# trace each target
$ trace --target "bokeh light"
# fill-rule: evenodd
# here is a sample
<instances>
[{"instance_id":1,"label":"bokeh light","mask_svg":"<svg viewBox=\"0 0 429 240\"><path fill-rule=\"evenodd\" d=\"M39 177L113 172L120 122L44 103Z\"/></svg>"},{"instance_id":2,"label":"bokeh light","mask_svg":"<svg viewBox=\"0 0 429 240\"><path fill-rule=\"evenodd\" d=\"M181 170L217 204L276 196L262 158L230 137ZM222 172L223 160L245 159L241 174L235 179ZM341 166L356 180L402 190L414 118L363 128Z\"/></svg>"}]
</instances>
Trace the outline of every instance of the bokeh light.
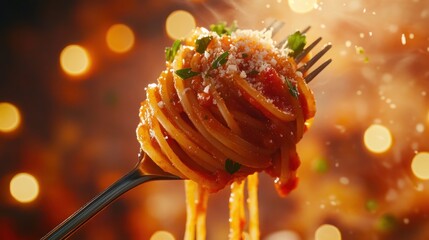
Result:
<instances>
[{"instance_id":1,"label":"bokeh light","mask_svg":"<svg viewBox=\"0 0 429 240\"><path fill-rule=\"evenodd\" d=\"M390 130L386 127L382 125L378 124L374 124L369 127L366 130L364 134L364 143L367 149L372 152L377 153L381 153L385 152L391 147L392 143L392 136Z\"/></svg>"},{"instance_id":2,"label":"bokeh light","mask_svg":"<svg viewBox=\"0 0 429 240\"><path fill-rule=\"evenodd\" d=\"M292 10L293 11L297 13L307 13L313 10L317 4L317 0L288 0L288 3L290 7Z\"/></svg>"},{"instance_id":3,"label":"bokeh light","mask_svg":"<svg viewBox=\"0 0 429 240\"><path fill-rule=\"evenodd\" d=\"M39 194L39 184L37 180L33 175L26 173L19 173L14 176L10 182L10 193L15 200L22 203L27 203L31 202L35 200Z\"/></svg>"},{"instance_id":4,"label":"bokeh light","mask_svg":"<svg viewBox=\"0 0 429 240\"><path fill-rule=\"evenodd\" d=\"M315 235L315 240L342 240L341 233L337 227L329 224L323 224L325 225L322 225L316 230Z\"/></svg>"},{"instance_id":5,"label":"bokeh light","mask_svg":"<svg viewBox=\"0 0 429 240\"><path fill-rule=\"evenodd\" d=\"M80 75L84 73L89 69L90 63L90 58L88 53L86 49L81 46L77 45L67 45L62 51L60 55L60 64L62 68L67 74L75 76Z\"/></svg>"},{"instance_id":6,"label":"bokeh light","mask_svg":"<svg viewBox=\"0 0 429 240\"><path fill-rule=\"evenodd\" d=\"M296 232L287 230L282 230L270 234L264 239L267 240L299 240L301 239L299 235Z\"/></svg>"},{"instance_id":7,"label":"bokeh light","mask_svg":"<svg viewBox=\"0 0 429 240\"><path fill-rule=\"evenodd\" d=\"M108 30L106 36L106 41L108 46L111 51L118 53L124 53L128 51L132 48L134 44L135 38L133 31L126 25L122 24L113 24Z\"/></svg>"},{"instance_id":8,"label":"bokeh light","mask_svg":"<svg viewBox=\"0 0 429 240\"><path fill-rule=\"evenodd\" d=\"M167 17L165 27L166 27L166 31L168 36L173 39L182 39L190 35L192 31L196 26L196 23L194 17L189 12L181 10L178 10L173 12Z\"/></svg>"},{"instance_id":9,"label":"bokeh light","mask_svg":"<svg viewBox=\"0 0 429 240\"><path fill-rule=\"evenodd\" d=\"M429 178L429 152L421 152L417 154L416 154L413 159L411 165L412 171L415 176L419 178L424 180L428 180Z\"/></svg>"},{"instance_id":10,"label":"bokeh light","mask_svg":"<svg viewBox=\"0 0 429 240\"><path fill-rule=\"evenodd\" d=\"M19 125L21 121L21 117L18 108L14 105L10 103L6 102L1 102L0 105L0 132L10 132L16 129Z\"/></svg>"},{"instance_id":11,"label":"bokeh light","mask_svg":"<svg viewBox=\"0 0 429 240\"><path fill-rule=\"evenodd\" d=\"M151 237L150 240L175 240L175 238L170 232L164 231L159 231L155 232Z\"/></svg>"}]
</instances>

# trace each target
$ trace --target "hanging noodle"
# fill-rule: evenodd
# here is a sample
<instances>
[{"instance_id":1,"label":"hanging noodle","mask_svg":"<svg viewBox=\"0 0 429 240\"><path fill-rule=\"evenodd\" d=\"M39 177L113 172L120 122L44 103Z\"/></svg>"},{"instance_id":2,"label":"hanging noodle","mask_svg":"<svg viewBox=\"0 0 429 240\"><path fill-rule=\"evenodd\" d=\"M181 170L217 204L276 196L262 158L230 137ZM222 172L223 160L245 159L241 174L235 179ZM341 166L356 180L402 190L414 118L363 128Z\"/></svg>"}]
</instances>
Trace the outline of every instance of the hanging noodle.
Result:
<instances>
[{"instance_id":1,"label":"hanging noodle","mask_svg":"<svg viewBox=\"0 0 429 240\"><path fill-rule=\"evenodd\" d=\"M142 102L140 113L140 123L137 129L137 136L146 157L142 166L143 172L153 174L170 173L187 180L185 184L187 209L185 240L202 240L206 238L205 221L208 193L217 191L231 184L230 209L230 239L243 239L246 223L244 203L244 185L247 177L249 226L248 235L252 240L259 239L259 227L257 189L258 183L257 172L265 171L275 178L275 184L280 195L287 195L297 184L296 171L300 163L296 150L296 145L306 129L305 122L315 115L315 104L313 95L307 86L293 59L289 57L290 49L276 47L269 31L238 30L230 34L221 34L198 27L192 36L167 52L166 70L162 72L156 84L150 84L147 88L146 100Z\"/></svg>"}]
</instances>

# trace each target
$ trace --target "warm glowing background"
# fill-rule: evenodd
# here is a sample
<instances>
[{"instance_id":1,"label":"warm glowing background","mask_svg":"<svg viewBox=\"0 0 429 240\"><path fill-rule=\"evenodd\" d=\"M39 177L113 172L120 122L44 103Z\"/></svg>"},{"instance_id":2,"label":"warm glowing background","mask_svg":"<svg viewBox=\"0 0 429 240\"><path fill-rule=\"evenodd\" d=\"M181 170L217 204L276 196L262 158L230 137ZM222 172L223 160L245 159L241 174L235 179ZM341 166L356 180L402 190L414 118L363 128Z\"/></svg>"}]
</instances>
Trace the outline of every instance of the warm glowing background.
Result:
<instances>
[{"instance_id":1,"label":"warm glowing background","mask_svg":"<svg viewBox=\"0 0 429 240\"><path fill-rule=\"evenodd\" d=\"M311 129L299 146L302 163L299 188L286 199L278 197L269 178L261 176L260 203L262 239L274 240L403 239L429 239L429 5L425 0L387 1L353 0L349 1L283 0L205 0L125 1L113 0L104 2L92 1L11 1L0 5L0 239L38 239L89 200L133 167L137 160L138 144L135 137L139 105L144 96L145 85L155 81L163 67L165 46L170 46L174 38L185 37L194 26L207 26L213 22L237 20L240 27L261 29L276 18L287 23L277 37L278 41L294 30L312 26L308 36L310 40L322 35L324 43L332 42L333 48L327 55L335 61L311 85L318 101L318 112ZM70 239L151 239L179 239L183 237L185 212L183 186L180 182L146 183L126 194L82 228ZM210 197L208 215L208 239L226 239L228 222L227 201L228 189Z\"/></svg>"}]
</instances>

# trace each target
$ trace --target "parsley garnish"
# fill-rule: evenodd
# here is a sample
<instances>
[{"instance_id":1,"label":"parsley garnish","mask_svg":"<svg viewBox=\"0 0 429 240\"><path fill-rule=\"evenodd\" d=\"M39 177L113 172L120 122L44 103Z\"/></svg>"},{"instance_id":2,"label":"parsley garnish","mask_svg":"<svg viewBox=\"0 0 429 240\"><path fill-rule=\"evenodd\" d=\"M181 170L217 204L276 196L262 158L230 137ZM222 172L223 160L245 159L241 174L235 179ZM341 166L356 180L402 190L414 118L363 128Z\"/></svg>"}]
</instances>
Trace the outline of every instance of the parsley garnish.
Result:
<instances>
[{"instance_id":1,"label":"parsley garnish","mask_svg":"<svg viewBox=\"0 0 429 240\"><path fill-rule=\"evenodd\" d=\"M296 32L288 37L287 47L293 51L290 55L290 56L295 57L303 51L304 47L306 44L306 36L302 33L299 31Z\"/></svg>"},{"instance_id":2,"label":"parsley garnish","mask_svg":"<svg viewBox=\"0 0 429 240\"><path fill-rule=\"evenodd\" d=\"M193 72L191 68L183 68L185 69L180 69L175 71L175 75L176 74L181 78L184 80L185 80L192 77L196 76L201 73L197 72Z\"/></svg>"},{"instance_id":3,"label":"parsley garnish","mask_svg":"<svg viewBox=\"0 0 429 240\"><path fill-rule=\"evenodd\" d=\"M237 25L235 21L228 27L226 24L226 22L219 22L218 24L214 24L210 25L210 30L217 33L220 37L221 36L224 34L229 35L237 29Z\"/></svg>"},{"instance_id":4,"label":"parsley garnish","mask_svg":"<svg viewBox=\"0 0 429 240\"><path fill-rule=\"evenodd\" d=\"M290 94L295 98L297 99L299 95L299 93L296 85L292 84L292 82L290 80L286 79L286 82L288 86Z\"/></svg>"},{"instance_id":5,"label":"parsley garnish","mask_svg":"<svg viewBox=\"0 0 429 240\"><path fill-rule=\"evenodd\" d=\"M232 175L233 174L238 171L241 167L241 164L233 161L234 160L232 160L228 158L227 160L226 158L225 165L225 169L228 173Z\"/></svg>"},{"instance_id":6,"label":"parsley garnish","mask_svg":"<svg viewBox=\"0 0 429 240\"><path fill-rule=\"evenodd\" d=\"M165 56L167 61L171 62L173 61L176 54L180 47L181 43L181 41L179 40L175 40L171 47L167 47L165 50Z\"/></svg>"},{"instance_id":7,"label":"parsley garnish","mask_svg":"<svg viewBox=\"0 0 429 240\"><path fill-rule=\"evenodd\" d=\"M227 57L229 56L229 52L227 51L223 53L214 60L212 64L211 69L215 69L222 65L224 65L227 61Z\"/></svg>"},{"instance_id":8,"label":"parsley garnish","mask_svg":"<svg viewBox=\"0 0 429 240\"><path fill-rule=\"evenodd\" d=\"M207 48L212 39L212 37L211 36L207 36L196 40L195 43L195 47L197 52L203 54Z\"/></svg>"},{"instance_id":9,"label":"parsley garnish","mask_svg":"<svg viewBox=\"0 0 429 240\"><path fill-rule=\"evenodd\" d=\"M242 53L242 58L247 58L249 55L246 53Z\"/></svg>"}]
</instances>

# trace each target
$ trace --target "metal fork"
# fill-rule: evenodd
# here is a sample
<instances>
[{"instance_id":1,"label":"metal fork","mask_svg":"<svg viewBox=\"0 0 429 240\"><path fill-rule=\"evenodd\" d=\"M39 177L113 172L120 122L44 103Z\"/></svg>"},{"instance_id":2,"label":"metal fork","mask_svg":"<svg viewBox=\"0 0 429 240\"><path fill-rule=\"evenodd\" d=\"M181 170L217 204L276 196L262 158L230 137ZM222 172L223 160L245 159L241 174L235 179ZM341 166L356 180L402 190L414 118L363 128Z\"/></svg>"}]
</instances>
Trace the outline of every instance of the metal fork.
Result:
<instances>
[{"instance_id":1,"label":"metal fork","mask_svg":"<svg viewBox=\"0 0 429 240\"><path fill-rule=\"evenodd\" d=\"M113 184L104 191L70 216L43 237L40 239L64 239L68 237L81 227L85 223L123 194L139 185L149 181L160 180L178 180L181 178L169 174L161 175L147 175L142 172L141 167L147 156L141 152L139 156L139 160L134 169ZM326 45L321 51L316 54L307 62L302 64L302 65L298 70L305 74L304 77L307 83L311 81L317 75L331 62L331 59L327 60L314 70L307 74L307 72L331 47L331 45ZM299 55L295 57L295 61L298 65L304 58L322 39L318 38L306 48ZM271 27L274 36L283 25L283 23L277 21ZM287 39L279 42L279 46L283 46ZM310 28L309 26L301 32L306 33Z\"/></svg>"},{"instance_id":2,"label":"metal fork","mask_svg":"<svg viewBox=\"0 0 429 240\"><path fill-rule=\"evenodd\" d=\"M308 73L308 70L324 56L324 54L330 50L332 46L331 44L327 44L316 54L307 62L303 63L297 70L305 74L304 80L308 83L312 80L328 66L332 62L332 58L327 60L320 65L314 70ZM299 54L294 58L297 65L299 65L303 59L307 56L322 39L321 36L315 40ZM272 35L274 35L284 26L284 22L279 21L275 20L265 29L269 29L272 31ZM286 38L278 42L276 47L280 48L286 46L287 38ZM305 34L312 28L308 26L302 30L301 33Z\"/></svg>"}]
</instances>

